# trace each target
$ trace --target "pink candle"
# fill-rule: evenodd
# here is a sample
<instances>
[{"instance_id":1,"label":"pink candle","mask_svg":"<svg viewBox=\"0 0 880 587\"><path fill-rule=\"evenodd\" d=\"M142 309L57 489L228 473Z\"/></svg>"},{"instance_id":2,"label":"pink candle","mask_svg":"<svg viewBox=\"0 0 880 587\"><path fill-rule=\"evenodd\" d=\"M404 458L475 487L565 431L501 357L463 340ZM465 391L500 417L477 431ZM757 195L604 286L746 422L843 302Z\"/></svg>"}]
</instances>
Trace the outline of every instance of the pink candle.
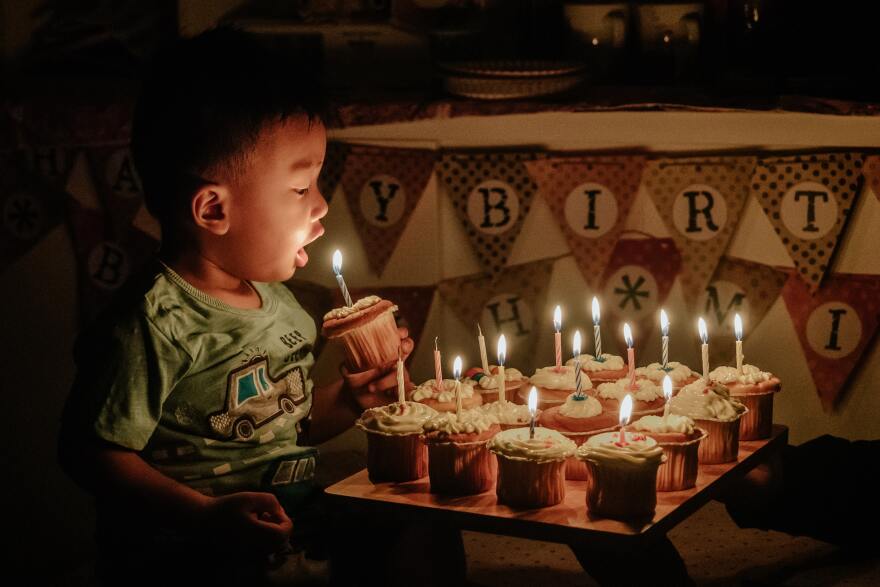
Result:
<instances>
[{"instance_id":1,"label":"pink candle","mask_svg":"<svg viewBox=\"0 0 880 587\"><path fill-rule=\"evenodd\" d=\"M437 391L443 391L443 381L442 374L441 357L440 352L438 346L438 338L435 337L434 359L435 373L435 387Z\"/></svg>"},{"instance_id":2,"label":"pink candle","mask_svg":"<svg viewBox=\"0 0 880 587\"><path fill-rule=\"evenodd\" d=\"M626 322L623 328L625 341L627 345L627 351L630 383L629 381L629 387L631 390L635 388L635 361L632 335L630 327Z\"/></svg>"}]
</instances>

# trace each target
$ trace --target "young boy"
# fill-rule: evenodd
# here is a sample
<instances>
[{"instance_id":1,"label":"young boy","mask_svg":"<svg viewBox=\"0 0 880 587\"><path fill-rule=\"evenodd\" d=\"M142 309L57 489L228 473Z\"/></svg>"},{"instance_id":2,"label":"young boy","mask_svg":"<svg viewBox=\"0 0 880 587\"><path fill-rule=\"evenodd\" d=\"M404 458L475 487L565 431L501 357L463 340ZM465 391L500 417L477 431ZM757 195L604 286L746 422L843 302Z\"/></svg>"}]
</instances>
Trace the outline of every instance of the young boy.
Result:
<instances>
[{"instance_id":1,"label":"young boy","mask_svg":"<svg viewBox=\"0 0 880 587\"><path fill-rule=\"evenodd\" d=\"M313 446L349 428L363 408L388 402L396 379L391 367L351 376L324 388L315 388L309 376L316 325L281 282L309 261L305 247L322 235L327 204L316 186L327 142L314 86L309 79L244 33L218 29L183 42L159 58L143 88L134 119L132 149L149 209L162 225L162 245L156 262L124 288L111 307L76 343L77 376L63 418L59 457L68 473L96 496L101 573L109 584L164 581L198 584L247 583L264 572L268 556L309 531L317 512L312 482L317 454ZM401 331L403 352L412 352L412 341Z\"/></svg>"}]
</instances>

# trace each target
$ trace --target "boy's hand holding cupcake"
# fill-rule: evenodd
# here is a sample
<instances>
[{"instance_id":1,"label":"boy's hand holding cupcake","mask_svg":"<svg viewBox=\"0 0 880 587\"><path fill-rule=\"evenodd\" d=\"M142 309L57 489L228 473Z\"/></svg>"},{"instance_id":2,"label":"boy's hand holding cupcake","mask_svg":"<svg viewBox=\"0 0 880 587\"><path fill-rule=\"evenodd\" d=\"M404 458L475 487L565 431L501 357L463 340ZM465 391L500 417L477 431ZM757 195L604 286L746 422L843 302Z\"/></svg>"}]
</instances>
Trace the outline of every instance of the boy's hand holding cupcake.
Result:
<instances>
[{"instance_id":1,"label":"boy's hand holding cupcake","mask_svg":"<svg viewBox=\"0 0 880 587\"><path fill-rule=\"evenodd\" d=\"M397 357L392 361L384 365L357 372L351 372L346 364L341 365L340 370L345 384L345 388L350 394L352 398L362 410L383 406L395 401L397 397L397 378L396 369ZM414 349L414 341L409 337L407 328L397 328L401 356L404 362ZM408 371L404 368L404 384L407 392L413 387Z\"/></svg>"}]
</instances>

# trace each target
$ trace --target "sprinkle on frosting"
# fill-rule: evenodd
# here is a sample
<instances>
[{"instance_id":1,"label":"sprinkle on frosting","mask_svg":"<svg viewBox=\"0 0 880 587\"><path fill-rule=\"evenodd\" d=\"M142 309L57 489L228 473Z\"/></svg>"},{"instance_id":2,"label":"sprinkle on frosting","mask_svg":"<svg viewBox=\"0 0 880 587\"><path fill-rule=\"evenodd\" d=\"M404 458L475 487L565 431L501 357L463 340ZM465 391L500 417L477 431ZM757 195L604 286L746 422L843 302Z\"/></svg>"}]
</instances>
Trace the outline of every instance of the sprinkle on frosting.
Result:
<instances>
[{"instance_id":1,"label":"sprinkle on frosting","mask_svg":"<svg viewBox=\"0 0 880 587\"><path fill-rule=\"evenodd\" d=\"M703 378L685 386L669 401L669 409L670 413L687 416L693 419L708 419L722 421L731 421L736 419L745 411L745 407L735 399L731 399L728 389L722 384L713 381L708 386Z\"/></svg>"},{"instance_id":2,"label":"sprinkle on frosting","mask_svg":"<svg viewBox=\"0 0 880 587\"><path fill-rule=\"evenodd\" d=\"M598 386L598 396L607 399L615 399L622 401L628 393L632 395L634 400L649 402L664 398L662 387L655 382L649 379L636 380L635 384L637 388L631 389L629 385L631 379L627 377L613 382L603 383Z\"/></svg>"},{"instance_id":3,"label":"sprinkle on frosting","mask_svg":"<svg viewBox=\"0 0 880 587\"><path fill-rule=\"evenodd\" d=\"M357 426L366 431L375 432L390 435L404 435L422 432L423 425L426 420L437 415L436 411L427 405L415 402L407 402L403 404L396 402L388 405L366 410L356 422Z\"/></svg>"},{"instance_id":4,"label":"sprinkle on frosting","mask_svg":"<svg viewBox=\"0 0 880 587\"><path fill-rule=\"evenodd\" d=\"M479 409L493 417L501 424L509 425L516 424L528 424L531 417L527 405L516 404L510 401L502 402L497 401L481 405Z\"/></svg>"},{"instance_id":5,"label":"sprinkle on frosting","mask_svg":"<svg viewBox=\"0 0 880 587\"><path fill-rule=\"evenodd\" d=\"M694 432L694 421L689 417L670 413L665 416L649 415L644 416L634 422L631 426L637 431L659 433L678 433L690 435Z\"/></svg>"},{"instance_id":6,"label":"sprinkle on frosting","mask_svg":"<svg viewBox=\"0 0 880 587\"><path fill-rule=\"evenodd\" d=\"M691 368L678 362L672 361L667 363L668 370L663 369L660 363L655 362L643 367L635 369L637 376L649 379L653 381L662 383L663 378L668 374L673 384L676 385L680 384L689 378L697 375Z\"/></svg>"},{"instance_id":7,"label":"sprinkle on frosting","mask_svg":"<svg viewBox=\"0 0 880 587\"><path fill-rule=\"evenodd\" d=\"M653 438L640 434L627 433L627 444L620 443L620 432L607 432L592 437L579 447L577 455L580 459L587 460L600 465L627 466L639 467L653 465L658 466L663 458L663 450Z\"/></svg>"},{"instance_id":8,"label":"sprinkle on frosting","mask_svg":"<svg viewBox=\"0 0 880 587\"><path fill-rule=\"evenodd\" d=\"M534 375L529 378L529 382L533 385L547 389L574 390L576 385L574 368L570 366L563 366L561 370L557 371L555 366L551 366L537 369ZM582 392L592 388L592 383L586 374L581 374Z\"/></svg>"},{"instance_id":9,"label":"sprinkle on frosting","mask_svg":"<svg viewBox=\"0 0 880 587\"><path fill-rule=\"evenodd\" d=\"M432 379L420 385L413 391L412 398L415 401L422 401L426 399L433 399L443 403L455 401L455 380L451 379L443 379L443 391L438 391L435 387L436 380ZM473 388L471 384L463 381L461 383L461 394L462 398L469 398L473 396Z\"/></svg>"},{"instance_id":10,"label":"sprinkle on frosting","mask_svg":"<svg viewBox=\"0 0 880 587\"><path fill-rule=\"evenodd\" d=\"M716 368L709 374L710 380L726 384L729 383L754 384L761 383L770 380L773 376L771 373L762 371L754 365L743 364L743 376L738 375L737 368L728 366L721 366Z\"/></svg>"},{"instance_id":11,"label":"sprinkle on frosting","mask_svg":"<svg viewBox=\"0 0 880 587\"><path fill-rule=\"evenodd\" d=\"M593 355L587 354L579 355L577 358L580 362L581 369L587 371L604 371L609 370L611 371L623 369L625 365L623 358L619 356L603 353L601 356L603 360L598 362ZM577 359L573 358L566 362L566 366L574 366Z\"/></svg>"},{"instance_id":12,"label":"sprinkle on frosting","mask_svg":"<svg viewBox=\"0 0 880 587\"><path fill-rule=\"evenodd\" d=\"M498 423L497 419L494 416L487 414L478 408L463 410L460 419L455 412L444 413L440 413L426 421L423 426L424 432L428 433L436 431L451 435L456 434L477 434L485 431Z\"/></svg>"},{"instance_id":13,"label":"sprinkle on frosting","mask_svg":"<svg viewBox=\"0 0 880 587\"><path fill-rule=\"evenodd\" d=\"M332 319L341 319L371 307L382 300L379 296L371 295L360 299L351 306L344 306L332 309L324 315L324 321ZM393 312L397 310L397 306L393 306L390 308Z\"/></svg>"},{"instance_id":14,"label":"sprinkle on frosting","mask_svg":"<svg viewBox=\"0 0 880 587\"><path fill-rule=\"evenodd\" d=\"M575 443L558 432L544 427L535 427L534 438L530 439L529 429L525 427L507 430L498 433L489 441L488 446L492 452L510 459L540 462L547 462L560 461L574 455L577 447Z\"/></svg>"},{"instance_id":15,"label":"sprinkle on frosting","mask_svg":"<svg viewBox=\"0 0 880 587\"><path fill-rule=\"evenodd\" d=\"M480 373L478 378L472 381L476 384L475 385L483 389L498 389L499 385L499 377L496 371L495 373ZM514 368L505 368L505 382L518 382L524 379L522 372Z\"/></svg>"},{"instance_id":16,"label":"sprinkle on frosting","mask_svg":"<svg viewBox=\"0 0 880 587\"><path fill-rule=\"evenodd\" d=\"M583 394L579 396L575 393L571 393L567 398L565 402L559 408L559 413L565 416L573 418L589 418L602 414L602 405L596 398Z\"/></svg>"}]
</instances>

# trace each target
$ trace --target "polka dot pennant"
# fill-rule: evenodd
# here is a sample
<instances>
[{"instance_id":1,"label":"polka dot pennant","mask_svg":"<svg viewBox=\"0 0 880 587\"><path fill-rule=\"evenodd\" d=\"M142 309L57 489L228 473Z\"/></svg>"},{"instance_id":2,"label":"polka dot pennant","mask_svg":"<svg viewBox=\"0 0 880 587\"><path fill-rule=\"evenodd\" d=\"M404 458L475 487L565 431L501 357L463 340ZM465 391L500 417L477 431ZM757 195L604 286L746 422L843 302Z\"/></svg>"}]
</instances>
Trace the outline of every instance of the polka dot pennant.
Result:
<instances>
[{"instance_id":1,"label":"polka dot pennant","mask_svg":"<svg viewBox=\"0 0 880 587\"><path fill-rule=\"evenodd\" d=\"M426 150L351 146L346 161L341 181L356 229L362 240L370 265L377 275L381 276L413 212L420 201L434 166L435 152Z\"/></svg>"},{"instance_id":2,"label":"polka dot pennant","mask_svg":"<svg viewBox=\"0 0 880 587\"><path fill-rule=\"evenodd\" d=\"M136 172L130 150L126 148L95 148L87 150L87 157L98 196L104 209L112 236L117 239L122 238L132 229L131 224L143 202L143 192L140 180Z\"/></svg>"},{"instance_id":3,"label":"polka dot pennant","mask_svg":"<svg viewBox=\"0 0 880 587\"><path fill-rule=\"evenodd\" d=\"M524 371L535 368L533 353L538 336L537 330L542 316L548 315L545 307L547 290L553 269L553 258L504 268L501 274L494 281L484 274L476 274L445 280L439 284L438 289L444 300L463 323L476 334L476 325L479 321L486 340L490 358L494 360L495 341L500 334L504 333L508 341L508 365Z\"/></svg>"},{"instance_id":4,"label":"polka dot pennant","mask_svg":"<svg viewBox=\"0 0 880 587\"><path fill-rule=\"evenodd\" d=\"M783 287L782 294L791 317L824 409L829 412L840 402L846 382L859 363L876 332L880 315L880 276L869 275L833 274L826 277L822 287L818 292L813 292L808 284L794 272Z\"/></svg>"},{"instance_id":5,"label":"polka dot pennant","mask_svg":"<svg viewBox=\"0 0 880 587\"><path fill-rule=\"evenodd\" d=\"M332 201L332 198L341 179L349 147L346 143L332 141L327 143L324 161L318 181L318 186L321 193L328 203Z\"/></svg>"},{"instance_id":6,"label":"polka dot pennant","mask_svg":"<svg viewBox=\"0 0 880 587\"><path fill-rule=\"evenodd\" d=\"M499 276L506 263L524 220L529 211L536 188L536 184L529 175L524 163L532 158L532 154L512 152L452 152L442 155L438 169L439 175L481 264L492 277Z\"/></svg>"},{"instance_id":7,"label":"polka dot pennant","mask_svg":"<svg viewBox=\"0 0 880 587\"><path fill-rule=\"evenodd\" d=\"M880 155L873 155L866 157L863 169L863 175L867 184L879 200L880 198Z\"/></svg>"},{"instance_id":8,"label":"polka dot pennant","mask_svg":"<svg viewBox=\"0 0 880 587\"><path fill-rule=\"evenodd\" d=\"M563 233L584 279L591 288L597 286L622 231L640 183L645 158L640 156L573 156L537 159L526 164L542 195L547 202Z\"/></svg>"},{"instance_id":9,"label":"polka dot pennant","mask_svg":"<svg viewBox=\"0 0 880 587\"><path fill-rule=\"evenodd\" d=\"M721 256L725 251L736 226L748 194L749 183L756 161L755 157L711 157L707 158L669 158L652 161L646 168L643 181L682 255L683 266L680 277L686 302L693 308L709 281Z\"/></svg>"},{"instance_id":10,"label":"polka dot pennant","mask_svg":"<svg viewBox=\"0 0 880 587\"><path fill-rule=\"evenodd\" d=\"M761 204L775 231L781 239L795 265L797 275L807 283L810 291L814 293L818 290L827 271L860 191L862 156L856 153L825 153L763 158L757 166L751 184L752 192Z\"/></svg>"}]
</instances>

